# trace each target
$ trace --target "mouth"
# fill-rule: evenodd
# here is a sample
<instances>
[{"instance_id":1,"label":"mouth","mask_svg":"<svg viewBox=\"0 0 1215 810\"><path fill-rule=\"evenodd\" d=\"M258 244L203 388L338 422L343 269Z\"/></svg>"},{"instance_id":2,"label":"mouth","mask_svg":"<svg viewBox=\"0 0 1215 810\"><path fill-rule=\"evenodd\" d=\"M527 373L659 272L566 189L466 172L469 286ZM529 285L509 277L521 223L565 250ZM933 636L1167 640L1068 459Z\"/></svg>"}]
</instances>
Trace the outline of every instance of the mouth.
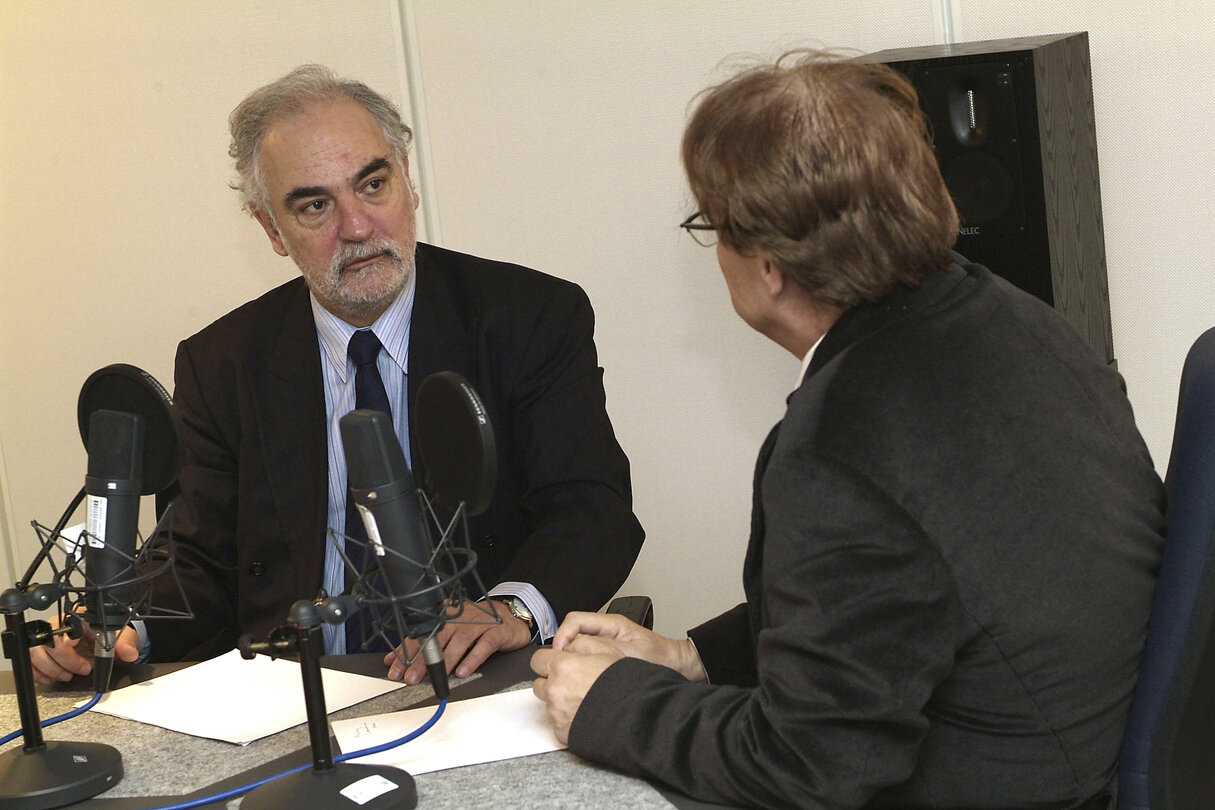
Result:
<instances>
[{"instance_id":1,"label":"mouth","mask_svg":"<svg viewBox=\"0 0 1215 810\"><path fill-rule=\"evenodd\" d=\"M355 259L344 264L341 269L342 274L359 271L377 263L388 255L386 252L378 252L373 254Z\"/></svg>"}]
</instances>

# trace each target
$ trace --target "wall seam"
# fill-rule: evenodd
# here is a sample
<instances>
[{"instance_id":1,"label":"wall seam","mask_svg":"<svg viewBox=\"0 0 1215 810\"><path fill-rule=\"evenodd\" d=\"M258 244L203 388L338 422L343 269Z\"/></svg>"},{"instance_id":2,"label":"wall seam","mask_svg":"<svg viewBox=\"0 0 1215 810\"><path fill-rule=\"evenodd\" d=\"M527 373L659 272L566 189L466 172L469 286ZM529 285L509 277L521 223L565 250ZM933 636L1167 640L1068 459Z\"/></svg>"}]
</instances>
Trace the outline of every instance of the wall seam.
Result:
<instances>
[{"instance_id":1,"label":"wall seam","mask_svg":"<svg viewBox=\"0 0 1215 810\"><path fill-rule=\"evenodd\" d=\"M404 61L402 97L408 101L414 137L414 150L413 167L416 177L423 217L424 241L438 245L442 244L440 220L430 145L421 62L420 45L414 0L399 0L398 4Z\"/></svg>"}]
</instances>

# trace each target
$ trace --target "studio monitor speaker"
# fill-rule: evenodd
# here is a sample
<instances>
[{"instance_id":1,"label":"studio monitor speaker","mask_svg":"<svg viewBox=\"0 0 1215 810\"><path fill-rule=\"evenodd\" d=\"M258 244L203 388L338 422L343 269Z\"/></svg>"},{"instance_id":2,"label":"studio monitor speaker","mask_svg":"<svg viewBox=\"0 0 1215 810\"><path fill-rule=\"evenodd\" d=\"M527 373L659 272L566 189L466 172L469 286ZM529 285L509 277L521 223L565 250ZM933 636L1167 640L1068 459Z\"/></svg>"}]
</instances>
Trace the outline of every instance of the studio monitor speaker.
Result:
<instances>
[{"instance_id":1,"label":"studio monitor speaker","mask_svg":"<svg viewBox=\"0 0 1215 810\"><path fill-rule=\"evenodd\" d=\"M863 57L865 61L886 63L910 77L931 126L939 164L961 219L957 251L1055 307L1108 364L1114 362L1113 354L1087 32L882 51Z\"/></svg>"}]
</instances>

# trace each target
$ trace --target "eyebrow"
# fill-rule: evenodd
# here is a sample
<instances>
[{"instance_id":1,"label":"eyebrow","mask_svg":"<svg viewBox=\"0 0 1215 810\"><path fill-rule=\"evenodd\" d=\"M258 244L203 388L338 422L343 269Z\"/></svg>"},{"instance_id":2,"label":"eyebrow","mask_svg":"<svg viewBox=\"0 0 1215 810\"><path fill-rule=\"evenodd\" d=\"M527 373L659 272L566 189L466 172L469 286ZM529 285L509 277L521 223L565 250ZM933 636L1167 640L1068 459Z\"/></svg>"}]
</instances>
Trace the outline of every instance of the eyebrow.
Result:
<instances>
[{"instance_id":1,"label":"eyebrow","mask_svg":"<svg viewBox=\"0 0 1215 810\"><path fill-rule=\"evenodd\" d=\"M296 187L284 195L284 203L288 206L301 200L326 194L328 190L322 186L307 186L305 187ZM357 184L367 177L379 171L392 168L387 157L379 157L370 161L354 175L353 182Z\"/></svg>"}]
</instances>

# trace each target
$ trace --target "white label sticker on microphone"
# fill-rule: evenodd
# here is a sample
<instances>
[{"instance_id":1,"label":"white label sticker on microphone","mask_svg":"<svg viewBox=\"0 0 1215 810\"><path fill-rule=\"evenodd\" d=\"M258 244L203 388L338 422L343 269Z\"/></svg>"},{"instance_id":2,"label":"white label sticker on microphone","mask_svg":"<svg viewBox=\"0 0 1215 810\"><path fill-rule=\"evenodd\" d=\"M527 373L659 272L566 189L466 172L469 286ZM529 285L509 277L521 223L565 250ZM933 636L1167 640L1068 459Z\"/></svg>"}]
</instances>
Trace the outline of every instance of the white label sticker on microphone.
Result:
<instances>
[{"instance_id":1,"label":"white label sticker on microphone","mask_svg":"<svg viewBox=\"0 0 1215 810\"><path fill-rule=\"evenodd\" d=\"M356 507L361 515L369 539L373 545L376 556L382 557L385 556L384 546L378 529L378 525L371 510L362 505L356 503Z\"/></svg>"},{"instance_id":2,"label":"white label sticker on microphone","mask_svg":"<svg viewBox=\"0 0 1215 810\"><path fill-rule=\"evenodd\" d=\"M377 774L358 780L340 791L342 795L359 805L363 805L372 800L399 787L397 784Z\"/></svg>"},{"instance_id":3,"label":"white label sticker on microphone","mask_svg":"<svg viewBox=\"0 0 1215 810\"><path fill-rule=\"evenodd\" d=\"M108 498L89 495L86 501L86 529L89 546L96 548L105 548L105 534L108 503Z\"/></svg>"}]
</instances>

